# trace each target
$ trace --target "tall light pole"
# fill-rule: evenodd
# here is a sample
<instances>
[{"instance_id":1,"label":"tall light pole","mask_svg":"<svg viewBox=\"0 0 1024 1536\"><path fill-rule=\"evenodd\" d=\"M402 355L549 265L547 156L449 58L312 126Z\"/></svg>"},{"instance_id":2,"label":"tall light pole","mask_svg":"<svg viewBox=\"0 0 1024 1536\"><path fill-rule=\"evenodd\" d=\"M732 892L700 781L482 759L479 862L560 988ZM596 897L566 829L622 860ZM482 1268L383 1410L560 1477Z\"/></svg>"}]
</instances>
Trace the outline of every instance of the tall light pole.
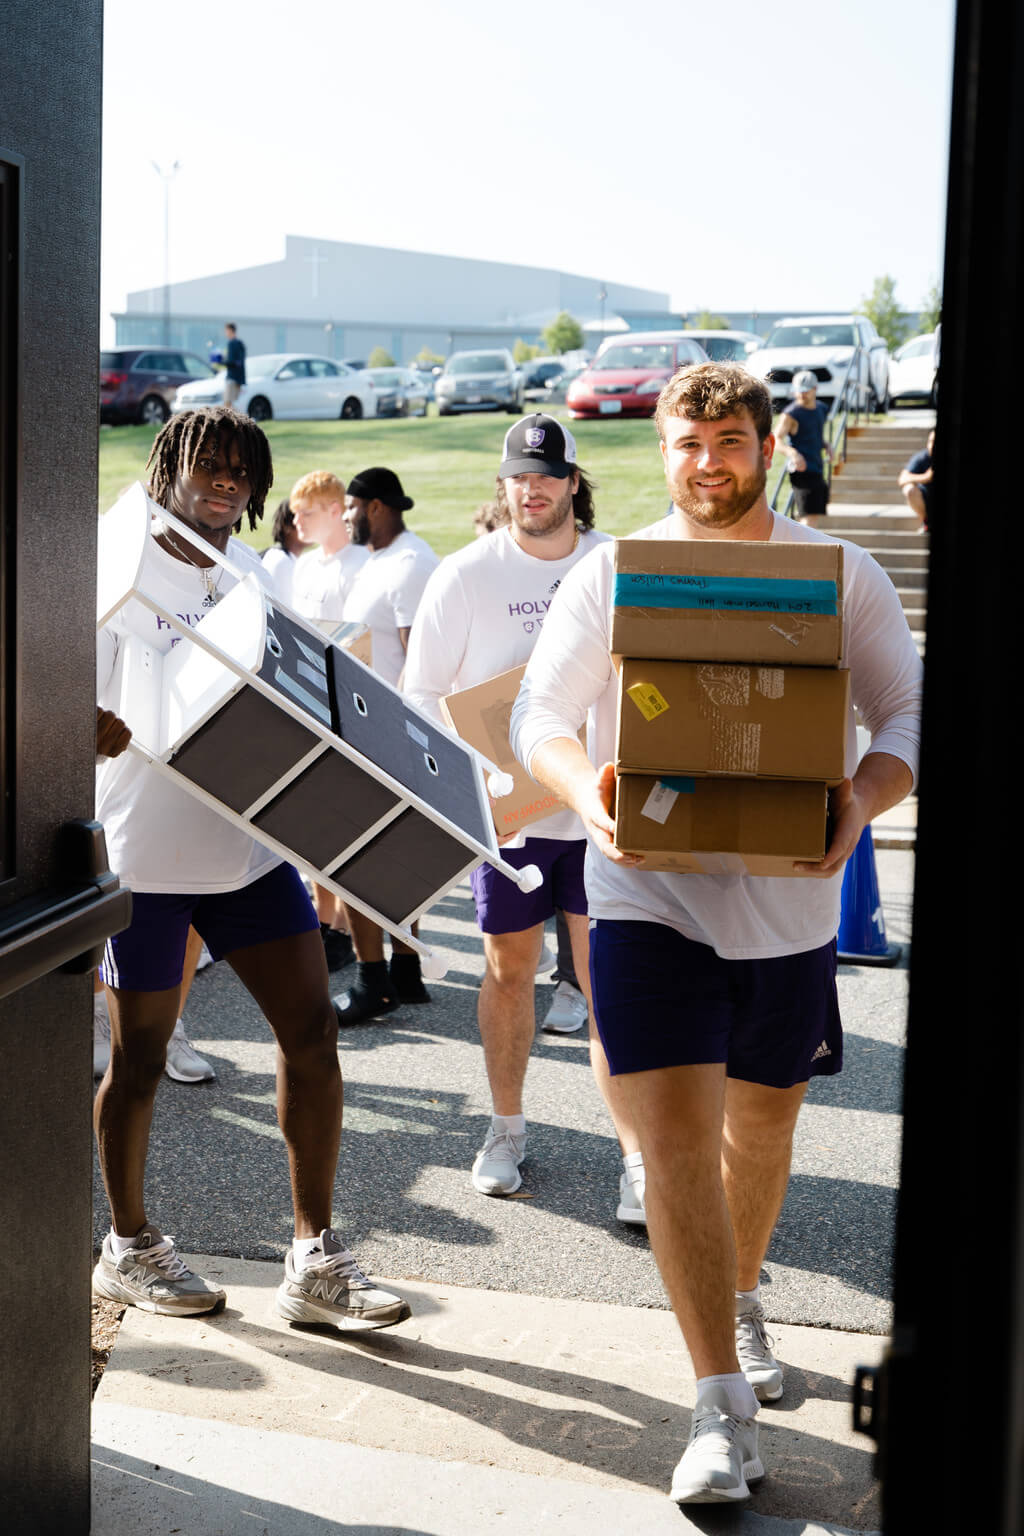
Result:
<instances>
[{"instance_id":1,"label":"tall light pole","mask_svg":"<svg viewBox=\"0 0 1024 1536\"><path fill-rule=\"evenodd\" d=\"M151 161L153 168L162 181L164 190L163 225L163 283L164 291L163 314L163 345L170 346L170 292L169 269L169 202L170 184L181 167L179 162L175 161L170 168L165 170L156 161Z\"/></svg>"}]
</instances>

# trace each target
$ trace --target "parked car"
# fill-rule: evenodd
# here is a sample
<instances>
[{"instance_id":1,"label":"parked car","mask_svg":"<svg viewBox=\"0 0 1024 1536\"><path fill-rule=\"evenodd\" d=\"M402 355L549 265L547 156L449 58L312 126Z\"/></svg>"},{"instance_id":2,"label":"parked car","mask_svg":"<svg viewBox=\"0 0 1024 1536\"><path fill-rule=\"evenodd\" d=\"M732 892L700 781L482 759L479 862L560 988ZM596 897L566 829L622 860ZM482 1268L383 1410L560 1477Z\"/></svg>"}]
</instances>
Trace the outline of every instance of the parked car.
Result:
<instances>
[{"instance_id":1,"label":"parked car","mask_svg":"<svg viewBox=\"0 0 1024 1536\"><path fill-rule=\"evenodd\" d=\"M710 360L717 362L735 362L745 365L750 354L762 346L764 338L752 332L727 330L697 330L687 330L686 335L693 337L704 349Z\"/></svg>"},{"instance_id":2,"label":"parked car","mask_svg":"<svg viewBox=\"0 0 1024 1536\"><path fill-rule=\"evenodd\" d=\"M368 375L326 358L302 354L270 354L251 357L246 362L247 381L236 400L236 408L258 421L272 419L355 419L376 414L376 393L374 383ZM215 382L204 380L181 387L174 397L172 408L174 412L218 402L223 394L219 375Z\"/></svg>"},{"instance_id":3,"label":"parked car","mask_svg":"<svg viewBox=\"0 0 1024 1536\"><path fill-rule=\"evenodd\" d=\"M638 417L653 415L658 395L665 383L679 368L691 363L707 362L708 357L703 347L688 331L634 332L606 339L600 346L592 362L580 373L567 390L566 401L572 419L586 419L615 415Z\"/></svg>"},{"instance_id":4,"label":"parked car","mask_svg":"<svg viewBox=\"0 0 1024 1536\"><path fill-rule=\"evenodd\" d=\"M435 384L435 396L441 416L457 411L503 410L511 414L520 414L523 408L523 379L509 351L501 349L456 352L450 356Z\"/></svg>"},{"instance_id":5,"label":"parked car","mask_svg":"<svg viewBox=\"0 0 1024 1536\"><path fill-rule=\"evenodd\" d=\"M140 423L157 426L167 420L178 388L192 381L213 379L216 375L214 368L196 354L178 349L158 347L120 347L102 351L100 355L100 421L106 423Z\"/></svg>"},{"instance_id":6,"label":"parked car","mask_svg":"<svg viewBox=\"0 0 1024 1536\"><path fill-rule=\"evenodd\" d=\"M797 371L808 368L818 378L817 400L829 407L841 388L856 347L861 348L857 379L859 403L872 411L885 410L888 402L889 353L885 343L870 320L859 315L786 318L780 321L771 332L760 349L749 356L746 366L768 384L776 409L792 398L792 380Z\"/></svg>"},{"instance_id":7,"label":"parked car","mask_svg":"<svg viewBox=\"0 0 1024 1536\"><path fill-rule=\"evenodd\" d=\"M521 365L524 390L546 388L550 382L561 376L565 371L565 365L560 357L536 357Z\"/></svg>"},{"instance_id":8,"label":"parked car","mask_svg":"<svg viewBox=\"0 0 1024 1536\"><path fill-rule=\"evenodd\" d=\"M425 416L427 412L428 390L414 370L400 367L366 369L367 376L373 381L377 401L376 413L378 417L389 416Z\"/></svg>"},{"instance_id":9,"label":"parked car","mask_svg":"<svg viewBox=\"0 0 1024 1536\"><path fill-rule=\"evenodd\" d=\"M898 348L891 358L889 376L889 392L892 400L911 400L933 405L937 403L939 332L933 332L913 338Z\"/></svg>"}]
</instances>

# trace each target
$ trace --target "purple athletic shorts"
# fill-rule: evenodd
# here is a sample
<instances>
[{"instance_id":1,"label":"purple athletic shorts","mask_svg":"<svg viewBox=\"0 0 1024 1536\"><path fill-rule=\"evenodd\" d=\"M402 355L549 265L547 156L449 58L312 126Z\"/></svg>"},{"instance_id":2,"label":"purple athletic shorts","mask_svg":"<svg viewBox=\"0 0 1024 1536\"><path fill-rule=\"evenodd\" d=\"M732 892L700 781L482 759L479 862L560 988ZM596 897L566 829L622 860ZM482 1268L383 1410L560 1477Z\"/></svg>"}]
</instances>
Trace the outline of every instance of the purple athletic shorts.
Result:
<instances>
[{"instance_id":1,"label":"purple athletic shorts","mask_svg":"<svg viewBox=\"0 0 1024 1536\"><path fill-rule=\"evenodd\" d=\"M836 987L836 942L798 954L758 960L722 960L710 946L690 940L671 927L657 922L598 920L590 928L590 962L595 1017L612 1075L683 1065L725 1062L728 1077L785 1089L815 1076L837 1074L842 1068L842 1034Z\"/></svg>"},{"instance_id":2,"label":"purple athletic shorts","mask_svg":"<svg viewBox=\"0 0 1024 1536\"><path fill-rule=\"evenodd\" d=\"M500 934L524 931L548 920L557 910L586 915L587 908L583 875L586 839L568 840L527 837L523 848L503 848L501 858L518 870L535 863L543 875L543 881L533 892L525 893L513 882L488 863L481 864L471 874L471 885L476 905L478 925L484 933Z\"/></svg>"},{"instance_id":3,"label":"purple athletic shorts","mask_svg":"<svg viewBox=\"0 0 1024 1536\"><path fill-rule=\"evenodd\" d=\"M132 921L129 928L107 940L100 974L105 982L116 989L149 992L170 989L181 983L188 930L191 923L202 937L215 961L238 949L318 929L318 920L298 872L289 864L280 864L264 876L239 890L205 895L153 893L133 893Z\"/></svg>"}]
</instances>

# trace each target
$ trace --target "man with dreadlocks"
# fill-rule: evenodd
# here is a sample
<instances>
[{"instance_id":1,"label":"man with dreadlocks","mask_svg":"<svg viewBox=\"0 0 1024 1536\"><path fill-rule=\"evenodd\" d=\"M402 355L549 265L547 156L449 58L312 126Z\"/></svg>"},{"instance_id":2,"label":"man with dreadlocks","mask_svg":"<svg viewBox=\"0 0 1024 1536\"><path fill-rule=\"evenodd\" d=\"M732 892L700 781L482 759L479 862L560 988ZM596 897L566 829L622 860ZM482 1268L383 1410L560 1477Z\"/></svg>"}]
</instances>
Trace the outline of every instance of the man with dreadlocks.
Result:
<instances>
[{"instance_id":1,"label":"man with dreadlocks","mask_svg":"<svg viewBox=\"0 0 1024 1536\"><path fill-rule=\"evenodd\" d=\"M102 975L110 991L111 1058L96 1097L94 1116L100 1162L113 1220L92 1279L95 1294L158 1313L192 1315L218 1310L225 1292L187 1268L167 1238L148 1220L144 1202L144 1176L154 1099L176 1017L186 938L191 921L215 958L225 958L259 1005L277 1038L277 1116L288 1150L295 1226L276 1309L292 1322L330 1322L346 1329L388 1326L410 1315L403 1299L370 1283L331 1229L331 1208L342 1121L342 1085L337 1052L337 1030L318 922L297 871L132 754L123 756L128 731L115 716L123 637L137 634L162 653L176 643L176 631L134 599L98 635L99 715L97 813L105 825L111 865L133 892L133 922L106 945ZM149 463L153 521L145 558L144 590L192 626L232 586L234 578L202 551L204 543L244 570L260 571L258 558L231 535L245 513L254 529L273 479L269 444L258 426L224 406L173 416L157 437ZM199 543L189 542L159 519L163 507L193 529Z\"/></svg>"},{"instance_id":2,"label":"man with dreadlocks","mask_svg":"<svg viewBox=\"0 0 1024 1536\"><path fill-rule=\"evenodd\" d=\"M497 479L497 504L509 520L443 561L428 582L410 636L404 691L423 710L441 719L439 700L449 693L482 683L529 660L555 593L570 570L609 539L595 530L591 485L577 464L575 439L556 419L538 412L521 420L507 432ZM577 978L588 987L588 920L583 878L585 839L580 818L570 810L557 810L504 842L503 858L518 869L534 863L545 878L529 895L485 863L471 877L478 922L483 933L485 972L478 999L478 1019L492 1104L492 1117L470 1175L474 1189L487 1196L505 1197L519 1190L527 1136L522 1092L535 1031L535 977L546 922L558 909L566 913ZM596 1031L591 1032L591 1059L595 1077L615 1124L626 1160L620 1180L619 1220L643 1224L642 1167L632 1129L618 1112L618 1099ZM582 1016L569 1017L558 1032L573 1032L589 1014L585 1005Z\"/></svg>"}]
</instances>

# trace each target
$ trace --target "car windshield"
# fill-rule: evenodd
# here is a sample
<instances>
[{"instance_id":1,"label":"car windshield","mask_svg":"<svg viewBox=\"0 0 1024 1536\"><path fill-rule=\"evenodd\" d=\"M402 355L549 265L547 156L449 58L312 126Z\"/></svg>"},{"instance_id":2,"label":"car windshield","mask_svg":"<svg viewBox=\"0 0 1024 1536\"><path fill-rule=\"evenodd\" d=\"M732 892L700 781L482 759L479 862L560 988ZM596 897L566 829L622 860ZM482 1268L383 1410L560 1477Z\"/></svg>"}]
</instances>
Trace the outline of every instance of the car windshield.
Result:
<instances>
[{"instance_id":1,"label":"car windshield","mask_svg":"<svg viewBox=\"0 0 1024 1536\"><path fill-rule=\"evenodd\" d=\"M403 376L399 370L374 369L371 376L378 387L395 387L403 384Z\"/></svg>"},{"instance_id":2,"label":"car windshield","mask_svg":"<svg viewBox=\"0 0 1024 1536\"><path fill-rule=\"evenodd\" d=\"M246 370L248 378L259 377L265 377L274 373L287 359L288 354L269 354L249 357L246 362Z\"/></svg>"},{"instance_id":3,"label":"car windshield","mask_svg":"<svg viewBox=\"0 0 1024 1536\"><path fill-rule=\"evenodd\" d=\"M508 365L505 358L500 354L478 353L468 353L453 356L446 365L446 372L453 375L461 375L481 373L503 373L508 371Z\"/></svg>"},{"instance_id":4,"label":"car windshield","mask_svg":"<svg viewBox=\"0 0 1024 1536\"><path fill-rule=\"evenodd\" d=\"M744 361L748 355L746 345L742 340L736 338L718 337L709 336L700 338L701 344L710 359L714 361L728 361L735 360Z\"/></svg>"},{"instance_id":5,"label":"car windshield","mask_svg":"<svg viewBox=\"0 0 1024 1536\"><path fill-rule=\"evenodd\" d=\"M853 327L849 325L823 323L778 326L770 334L765 344L767 348L799 348L852 347L857 343Z\"/></svg>"},{"instance_id":6,"label":"car windshield","mask_svg":"<svg viewBox=\"0 0 1024 1536\"><path fill-rule=\"evenodd\" d=\"M592 366L595 371L635 369L672 369L674 365L674 351L671 343L650 343L631 345L623 344L611 348L596 358Z\"/></svg>"}]
</instances>

